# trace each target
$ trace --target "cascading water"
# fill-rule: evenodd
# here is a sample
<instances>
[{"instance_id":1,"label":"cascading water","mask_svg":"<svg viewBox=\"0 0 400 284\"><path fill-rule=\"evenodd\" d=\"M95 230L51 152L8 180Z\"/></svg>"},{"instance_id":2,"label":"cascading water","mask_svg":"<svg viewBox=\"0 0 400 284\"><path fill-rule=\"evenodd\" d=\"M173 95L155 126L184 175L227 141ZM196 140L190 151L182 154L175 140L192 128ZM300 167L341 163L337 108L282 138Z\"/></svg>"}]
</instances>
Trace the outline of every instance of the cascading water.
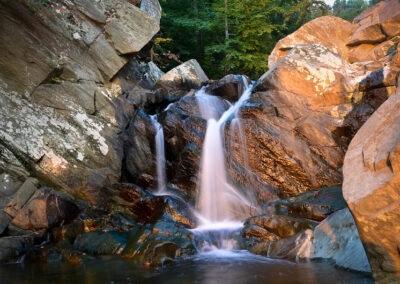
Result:
<instances>
[{"instance_id":1,"label":"cascading water","mask_svg":"<svg viewBox=\"0 0 400 284\"><path fill-rule=\"evenodd\" d=\"M167 194L166 181L166 168L165 164L166 164L165 154L164 135L162 125L158 122L156 114L151 117L154 126L156 130L155 140L156 150L156 161L157 183L157 190L156 194L158 195L162 195Z\"/></svg>"},{"instance_id":2,"label":"cascading water","mask_svg":"<svg viewBox=\"0 0 400 284\"><path fill-rule=\"evenodd\" d=\"M203 118L207 119L207 128L202 153L200 175L200 190L197 207L200 226L192 231L206 241L202 248L203 250L218 249L231 249L235 248L235 243L234 239L242 225L238 216L242 214L251 206L250 202L233 186L228 183L225 165L225 153L223 144L224 138L224 126L226 121L233 116L233 120L236 126L241 129L240 122L238 118L238 111L240 107L250 96L252 86L249 86L245 78L243 78L245 88L243 93L237 102L233 105L218 118L218 107L219 101L215 96L207 95L203 89L197 92L196 95L201 114Z\"/></svg>"}]
</instances>

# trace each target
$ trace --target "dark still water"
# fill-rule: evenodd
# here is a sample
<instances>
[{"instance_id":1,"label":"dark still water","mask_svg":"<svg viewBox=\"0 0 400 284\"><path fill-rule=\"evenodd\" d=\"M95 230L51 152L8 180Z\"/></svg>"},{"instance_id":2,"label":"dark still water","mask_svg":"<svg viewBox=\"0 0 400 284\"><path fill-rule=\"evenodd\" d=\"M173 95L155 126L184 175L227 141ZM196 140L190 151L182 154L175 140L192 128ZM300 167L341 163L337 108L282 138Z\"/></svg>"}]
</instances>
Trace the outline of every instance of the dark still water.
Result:
<instances>
[{"instance_id":1,"label":"dark still water","mask_svg":"<svg viewBox=\"0 0 400 284\"><path fill-rule=\"evenodd\" d=\"M317 263L313 262L297 263L286 261L268 259L260 256L255 256L245 252L218 251L210 253L198 255L189 260L169 265L156 269L149 269L118 257L109 257L92 260L80 265L62 264L12 264L0 266L0 284L16 283L71 283L75 284L82 283L143 283L148 284L168 283L189 284L193 283L206 284L220 284L295 283L321 283L325 284L336 283L374 283L370 277L364 275L337 269L327 263Z\"/></svg>"}]
</instances>

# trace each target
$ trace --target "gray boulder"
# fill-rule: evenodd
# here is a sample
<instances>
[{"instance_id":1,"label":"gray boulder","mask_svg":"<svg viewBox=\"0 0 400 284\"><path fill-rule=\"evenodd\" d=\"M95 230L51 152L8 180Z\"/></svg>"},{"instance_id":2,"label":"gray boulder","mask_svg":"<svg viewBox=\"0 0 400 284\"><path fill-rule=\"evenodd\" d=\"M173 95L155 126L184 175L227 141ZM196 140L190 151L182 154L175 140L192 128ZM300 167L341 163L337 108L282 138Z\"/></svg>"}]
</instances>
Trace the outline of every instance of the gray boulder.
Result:
<instances>
[{"instance_id":1,"label":"gray boulder","mask_svg":"<svg viewBox=\"0 0 400 284\"><path fill-rule=\"evenodd\" d=\"M355 222L348 208L337 211L331 215L317 226L314 231L313 252L313 258L320 258L331 259L335 261L336 265L348 269L371 273L371 268L357 229Z\"/></svg>"},{"instance_id":2,"label":"gray boulder","mask_svg":"<svg viewBox=\"0 0 400 284\"><path fill-rule=\"evenodd\" d=\"M153 17L159 24L162 14L162 9L160 4L158 0L142 0L141 2L140 9L144 11Z\"/></svg>"}]
</instances>

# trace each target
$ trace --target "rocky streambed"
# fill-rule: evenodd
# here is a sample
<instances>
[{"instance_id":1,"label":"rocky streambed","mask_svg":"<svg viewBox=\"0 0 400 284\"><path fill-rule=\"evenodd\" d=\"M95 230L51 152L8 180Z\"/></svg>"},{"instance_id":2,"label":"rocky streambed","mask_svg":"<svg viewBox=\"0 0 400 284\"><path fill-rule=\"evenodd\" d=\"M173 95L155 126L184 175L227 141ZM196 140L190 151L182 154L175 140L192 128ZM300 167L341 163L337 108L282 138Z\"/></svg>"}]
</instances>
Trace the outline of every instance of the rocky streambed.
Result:
<instances>
[{"instance_id":1,"label":"rocky streambed","mask_svg":"<svg viewBox=\"0 0 400 284\"><path fill-rule=\"evenodd\" d=\"M365 11L351 23L332 16L316 18L279 42L269 58L269 71L253 83L247 76L229 75L217 81L210 80L195 59L187 61L164 74L152 61L151 40L159 30L161 8L157 0L48 1L43 4L25 1L0 1L0 203L0 268L1 283L52 282L108 282L213 283L230 280L234 283L263 283L267 281L293 283L370 283L372 278L378 283L393 283L399 280L398 194L399 94L397 89L400 69L400 3L396 0L384 1Z\"/></svg>"}]
</instances>

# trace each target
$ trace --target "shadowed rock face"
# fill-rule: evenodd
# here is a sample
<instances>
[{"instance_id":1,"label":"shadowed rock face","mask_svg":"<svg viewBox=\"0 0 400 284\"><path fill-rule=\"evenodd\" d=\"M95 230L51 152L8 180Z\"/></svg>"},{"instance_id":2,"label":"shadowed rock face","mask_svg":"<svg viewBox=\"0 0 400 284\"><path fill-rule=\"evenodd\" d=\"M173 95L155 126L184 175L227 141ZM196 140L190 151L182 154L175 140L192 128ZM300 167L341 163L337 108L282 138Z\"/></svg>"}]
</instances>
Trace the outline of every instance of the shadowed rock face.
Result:
<instances>
[{"instance_id":1,"label":"shadowed rock face","mask_svg":"<svg viewBox=\"0 0 400 284\"><path fill-rule=\"evenodd\" d=\"M400 135L398 129L400 122L400 94L398 90L395 95L391 96L371 117L359 131L350 144L344 163L344 173L343 194L355 218L358 229L369 259L375 280L379 283L391 283L398 282L400 278L400 257L398 248L400 232L397 224L400 218L399 196L398 192L399 186L399 172L400 164L399 151Z\"/></svg>"},{"instance_id":2,"label":"shadowed rock face","mask_svg":"<svg viewBox=\"0 0 400 284\"><path fill-rule=\"evenodd\" d=\"M183 195L186 200L193 201L196 196L197 179L199 171L202 147L207 125L207 121L201 117L196 97L189 94L177 102L172 105L161 114L161 121L164 131L166 152L168 163L168 175L174 188L175 186ZM228 108L228 104L219 98L215 98L218 105L219 116Z\"/></svg>"},{"instance_id":3,"label":"shadowed rock face","mask_svg":"<svg viewBox=\"0 0 400 284\"><path fill-rule=\"evenodd\" d=\"M250 84L250 80L248 77L244 77L239 75L232 75L230 74L217 81L213 83L205 89L206 93L209 94L219 96L223 98L232 102L237 101L245 89L244 80L248 84Z\"/></svg>"}]
</instances>

